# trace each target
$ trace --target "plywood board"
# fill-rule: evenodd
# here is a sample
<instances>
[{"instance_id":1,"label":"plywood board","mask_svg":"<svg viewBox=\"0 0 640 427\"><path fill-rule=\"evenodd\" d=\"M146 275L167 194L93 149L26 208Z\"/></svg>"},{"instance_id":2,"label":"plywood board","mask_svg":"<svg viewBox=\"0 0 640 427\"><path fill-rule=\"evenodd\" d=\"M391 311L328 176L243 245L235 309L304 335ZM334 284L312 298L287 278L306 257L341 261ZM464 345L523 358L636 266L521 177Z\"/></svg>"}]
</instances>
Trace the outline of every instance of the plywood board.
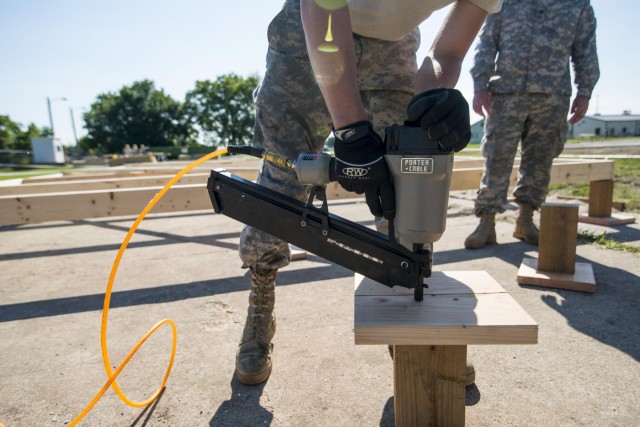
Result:
<instances>
[{"instance_id":1,"label":"plywood board","mask_svg":"<svg viewBox=\"0 0 640 427\"><path fill-rule=\"evenodd\" d=\"M617 214L617 213L610 216L602 217L597 217L585 215L579 215L578 222L586 223L604 226L615 226L620 225L631 224L636 222L635 216L628 214Z\"/></svg>"},{"instance_id":2,"label":"plywood board","mask_svg":"<svg viewBox=\"0 0 640 427\"><path fill-rule=\"evenodd\" d=\"M586 292L595 292L596 288L596 283L591 264L585 263L576 263L575 268L575 273L571 274L550 272L538 271L538 261L534 258L524 258L517 275L517 283L523 284L570 290Z\"/></svg>"},{"instance_id":3,"label":"plywood board","mask_svg":"<svg viewBox=\"0 0 640 427\"><path fill-rule=\"evenodd\" d=\"M485 272L443 272L431 278L433 292L427 291L422 302L414 301L412 291L387 294L388 288L367 278L355 277L363 291L356 288L354 322L355 344L436 345L501 344L535 344L537 340L537 324L503 288ZM377 286L380 290L371 290Z\"/></svg>"}]
</instances>

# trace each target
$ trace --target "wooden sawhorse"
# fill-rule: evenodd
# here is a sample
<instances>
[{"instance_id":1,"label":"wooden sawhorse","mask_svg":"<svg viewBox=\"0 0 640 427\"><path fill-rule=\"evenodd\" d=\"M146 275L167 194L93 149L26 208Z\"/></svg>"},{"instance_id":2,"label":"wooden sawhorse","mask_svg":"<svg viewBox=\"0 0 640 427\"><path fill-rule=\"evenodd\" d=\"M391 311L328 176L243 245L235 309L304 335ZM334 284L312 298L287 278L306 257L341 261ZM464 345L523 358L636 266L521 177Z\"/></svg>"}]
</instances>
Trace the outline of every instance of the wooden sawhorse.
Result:
<instances>
[{"instance_id":1,"label":"wooden sawhorse","mask_svg":"<svg viewBox=\"0 0 640 427\"><path fill-rule=\"evenodd\" d=\"M394 345L394 409L396 426L463 426L465 422L466 345L497 344L537 344L537 324L502 287L486 271L433 272L424 293L424 301L414 302L413 290L399 287L390 288L358 274L355 278L355 299L354 332L356 345Z\"/></svg>"}]
</instances>

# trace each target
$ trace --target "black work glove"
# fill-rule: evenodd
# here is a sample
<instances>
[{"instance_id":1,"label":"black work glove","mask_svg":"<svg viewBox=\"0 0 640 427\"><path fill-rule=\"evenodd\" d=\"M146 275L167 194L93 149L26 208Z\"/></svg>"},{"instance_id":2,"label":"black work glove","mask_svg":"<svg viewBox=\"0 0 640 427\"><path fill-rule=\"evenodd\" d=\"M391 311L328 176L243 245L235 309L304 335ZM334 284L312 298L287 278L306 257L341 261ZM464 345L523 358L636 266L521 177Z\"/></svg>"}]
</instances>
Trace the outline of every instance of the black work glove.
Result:
<instances>
[{"instance_id":1,"label":"black work glove","mask_svg":"<svg viewBox=\"0 0 640 427\"><path fill-rule=\"evenodd\" d=\"M410 101L407 110L407 119L404 125L418 127L422 127L430 140L437 141L442 149L453 149L456 153L465 148L469 142L471 137L469 107L467 102L461 93L457 89L441 88L427 91L417 95Z\"/></svg>"},{"instance_id":2,"label":"black work glove","mask_svg":"<svg viewBox=\"0 0 640 427\"><path fill-rule=\"evenodd\" d=\"M361 121L334 131L335 137L335 170L336 178L340 185L347 190L360 194L364 193L368 207L373 215L389 219L393 219L395 215L395 196L390 174L384 156L384 146L382 140L375 132L370 121Z\"/></svg>"}]
</instances>

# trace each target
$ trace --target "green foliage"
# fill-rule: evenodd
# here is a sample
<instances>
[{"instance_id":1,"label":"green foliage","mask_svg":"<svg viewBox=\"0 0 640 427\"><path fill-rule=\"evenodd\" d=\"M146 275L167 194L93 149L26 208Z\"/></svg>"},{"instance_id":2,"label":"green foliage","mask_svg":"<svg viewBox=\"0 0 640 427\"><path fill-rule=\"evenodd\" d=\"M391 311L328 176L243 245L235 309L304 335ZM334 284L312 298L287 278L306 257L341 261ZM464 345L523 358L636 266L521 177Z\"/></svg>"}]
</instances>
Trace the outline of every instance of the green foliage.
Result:
<instances>
[{"instance_id":1,"label":"green foliage","mask_svg":"<svg viewBox=\"0 0 640 427\"><path fill-rule=\"evenodd\" d=\"M88 112L83 114L87 136L80 143L86 151L92 150L98 153L120 153L125 144L134 145L144 145L148 147L161 146L179 146L194 143L193 130L184 119L181 103L177 102L161 90L157 90L153 82L148 80L144 80L122 88L118 93L110 93L99 95Z\"/></svg>"},{"instance_id":2,"label":"green foliage","mask_svg":"<svg viewBox=\"0 0 640 427\"><path fill-rule=\"evenodd\" d=\"M24 130L22 124L12 121L8 115L0 115L0 149L19 150L31 150L31 139L35 137L44 136L50 136L51 132L49 128L38 129L32 122Z\"/></svg>"},{"instance_id":3,"label":"green foliage","mask_svg":"<svg viewBox=\"0 0 640 427\"><path fill-rule=\"evenodd\" d=\"M583 242L596 244L605 247L605 248L625 252L636 253L640 253L640 247L635 246L616 241L610 237L608 237L606 233L598 234L588 231L580 230L578 234L578 239Z\"/></svg>"},{"instance_id":4,"label":"green foliage","mask_svg":"<svg viewBox=\"0 0 640 427\"><path fill-rule=\"evenodd\" d=\"M108 93L99 95L87 113L83 114L87 135L79 143L85 152L102 153L121 153L125 145L144 145L153 149L157 147L188 147L197 145L196 140L199 133L209 145L247 144L251 140L255 118L255 110L252 95L258 84L258 76L252 76L245 78L232 74L219 76L215 81L197 81L194 89L187 93L184 104L175 100L160 90L156 89L152 81L144 80L122 88L118 93Z\"/></svg>"},{"instance_id":5,"label":"green foliage","mask_svg":"<svg viewBox=\"0 0 640 427\"><path fill-rule=\"evenodd\" d=\"M628 212L640 212L640 159L634 158L626 159L615 159L614 182L614 190L613 197L614 201L624 202ZM588 184L557 184L550 186L550 191L572 196L577 197L588 197L589 189Z\"/></svg>"},{"instance_id":6,"label":"green foliage","mask_svg":"<svg viewBox=\"0 0 640 427\"><path fill-rule=\"evenodd\" d=\"M197 81L195 88L186 94L184 109L188 121L197 127L204 139L206 144L215 146L240 145L245 145L249 143L252 137L255 118L255 108L253 100L253 93L258 84L258 76L244 78L234 74L221 75L214 81Z\"/></svg>"}]
</instances>

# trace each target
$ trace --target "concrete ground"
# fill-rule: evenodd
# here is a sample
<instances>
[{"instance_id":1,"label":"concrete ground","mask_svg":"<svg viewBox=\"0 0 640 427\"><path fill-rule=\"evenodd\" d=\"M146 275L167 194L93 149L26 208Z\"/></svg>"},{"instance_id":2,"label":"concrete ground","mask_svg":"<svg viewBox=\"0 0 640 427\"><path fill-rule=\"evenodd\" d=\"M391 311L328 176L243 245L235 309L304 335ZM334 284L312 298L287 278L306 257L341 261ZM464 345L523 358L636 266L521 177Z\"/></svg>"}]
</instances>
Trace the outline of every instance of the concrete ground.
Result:
<instances>
[{"instance_id":1,"label":"concrete ground","mask_svg":"<svg viewBox=\"0 0 640 427\"><path fill-rule=\"evenodd\" d=\"M134 236L116 277L108 327L108 348L112 365L117 365L149 328L164 318L172 318L178 326L178 345L174 367L163 395L148 408L132 408L121 402L111 388L81 423L88 426L393 426L393 366L386 346L355 346L353 338L353 273L311 254L304 260L296 261L279 273L276 297L277 328L272 378L260 386L243 386L234 377L234 359L247 308L248 280L236 253L241 224L210 211L148 216ZM498 244L474 251L464 249L463 240L478 224L471 213L473 192L452 193L446 233L435 246L434 270L487 270L539 324L539 344L515 346L469 346L469 354L477 370L476 384L467 389L466 417L468 426L640 426L640 256L581 243L577 249L578 261L592 264L598 287L594 294L518 285L515 278L523 257L536 255L536 247L511 238L516 212L508 211L497 218ZM0 423L8 427L64 425L75 419L106 381L100 350L100 329L104 290L118 249L134 217L0 227ZM129 398L141 401L155 391L162 378L169 357L170 333L164 327L146 343L117 381ZM372 227L366 204L358 199L331 203L330 212ZM640 224L608 228L580 225L633 244L640 242Z\"/></svg>"}]
</instances>

